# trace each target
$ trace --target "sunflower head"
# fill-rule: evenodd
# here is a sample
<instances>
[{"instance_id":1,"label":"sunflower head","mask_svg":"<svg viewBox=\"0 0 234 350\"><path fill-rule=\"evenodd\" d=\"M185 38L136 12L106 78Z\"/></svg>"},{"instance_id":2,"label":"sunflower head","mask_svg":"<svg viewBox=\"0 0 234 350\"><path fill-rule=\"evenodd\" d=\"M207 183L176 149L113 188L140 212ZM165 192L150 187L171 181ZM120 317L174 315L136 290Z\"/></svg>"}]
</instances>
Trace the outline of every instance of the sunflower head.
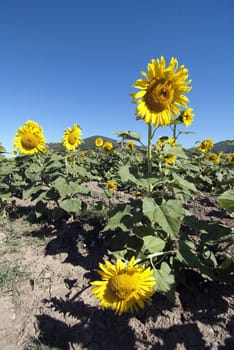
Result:
<instances>
[{"instance_id":1,"label":"sunflower head","mask_svg":"<svg viewBox=\"0 0 234 350\"><path fill-rule=\"evenodd\" d=\"M209 139L206 139L199 144L198 149L199 152L203 153L207 152L213 148L213 140L211 138L207 138Z\"/></svg>"},{"instance_id":2,"label":"sunflower head","mask_svg":"<svg viewBox=\"0 0 234 350\"><path fill-rule=\"evenodd\" d=\"M103 145L103 150L108 153L112 151L113 149L113 144L110 142L106 141Z\"/></svg>"},{"instance_id":3,"label":"sunflower head","mask_svg":"<svg viewBox=\"0 0 234 350\"><path fill-rule=\"evenodd\" d=\"M182 112L182 120L186 127L188 127L193 121L194 114L192 108L187 108L186 110Z\"/></svg>"},{"instance_id":4,"label":"sunflower head","mask_svg":"<svg viewBox=\"0 0 234 350\"><path fill-rule=\"evenodd\" d=\"M164 137L160 137L158 141L156 143L156 147L161 148L166 144L168 144L172 147L176 146L177 145L176 140L174 137L166 137L162 136Z\"/></svg>"},{"instance_id":5,"label":"sunflower head","mask_svg":"<svg viewBox=\"0 0 234 350\"><path fill-rule=\"evenodd\" d=\"M97 147L102 147L104 142L103 139L104 138L98 137L97 137L95 141L96 148Z\"/></svg>"},{"instance_id":6,"label":"sunflower head","mask_svg":"<svg viewBox=\"0 0 234 350\"><path fill-rule=\"evenodd\" d=\"M188 71L182 64L179 68L177 59L172 57L168 66L166 68L165 59L163 56L159 59L152 59L151 63L148 64L148 72L141 71L143 78L137 80L132 86L141 90L136 93L130 95L134 98L132 102L137 104L136 111L137 118L143 119L148 124L152 123L155 127L160 126L169 125L171 122L171 118L175 118L180 112L180 107L187 108L188 98L184 95L191 90L191 86L188 86L192 80L188 80Z\"/></svg>"},{"instance_id":7,"label":"sunflower head","mask_svg":"<svg viewBox=\"0 0 234 350\"><path fill-rule=\"evenodd\" d=\"M113 180L108 180L106 184L106 188L109 190L115 191L117 189L117 185L115 181Z\"/></svg>"},{"instance_id":8,"label":"sunflower head","mask_svg":"<svg viewBox=\"0 0 234 350\"><path fill-rule=\"evenodd\" d=\"M169 155L165 157L164 160L166 164L171 164L175 163L176 159L177 159L176 155Z\"/></svg>"},{"instance_id":9,"label":"sunflower head","mask_svg":"<svg viewBox=\"0 0 234 350\"><path fill-rule=\"evenodd\" d=\"M231 153L227 158L227 162L230 164L234 164L234 153Z\"/></svg>"},{"instance_id":10,"label":"sunflower head","mask_svg":"<svg viewBox=\"0 0 234 350\"><path fill-rule=\"evenodd\" d=\"M144 266L135 265L135 259L133 256L129 263L124 263L118 259L115 265L108 261L104 264L100 263L98 272L101 278L101 280L90 282L94 287L91 292L100 300L100 305L106 308L111 307L118 316L125 312L129 311L133 312L133 311L144 307L144 302L149 301L154 293L155 279L153 276L153 270Z\"/></svg>"},{"instance_id":11,"label":"sunflower head","mask_svg":"<svg viewBox=\"0 0 234 350\"><path fill-rule=\"evenodd\" d=\"M220 152L217 154L211 152L209 153L208 153L206 157L207 159L208 160L213 162L213 163L218 165L219 163L220 165L220 159L223 153L224 152Z\"/></svg>"},{"instance_id":12,"label":"sunflower head","mask_svg":"<svg viewBox=\"0 0 234 350\"><path fill-rule=\"evenodd\" d=\"M74 124L73 127L69 128L68 128L64 131L63 140L63 144L66 149L66 150L71 151L75 150L81 143L81 136L82 132L80 127L78 124Z\"/></svg>"},{"instance_id":13,"label":"sunflower head","mask_svg":"<svg viewBox=\"0 0 234 350\"><path fill-rule=\"evenodd\" d=\"M17 130L16 135L14 139L14 147L17 148L20 153L25 154L34 154L40 152L44 153L46 151L45 142L45 137L44 137L42 128L36 122L29 120L24 124L24 125Z\"/></svg>"},{"instance_id":14,"label":"sunflower head","mask_svg":"<svg viewBox=\"0 0 234 350\"><path fill-rule=\"evenodd\" d=\"M128 150L133 151L134 151L135 145L134 141L132 140L130 140L127 144L126 146Z\"/></svg>"}]
</instances>

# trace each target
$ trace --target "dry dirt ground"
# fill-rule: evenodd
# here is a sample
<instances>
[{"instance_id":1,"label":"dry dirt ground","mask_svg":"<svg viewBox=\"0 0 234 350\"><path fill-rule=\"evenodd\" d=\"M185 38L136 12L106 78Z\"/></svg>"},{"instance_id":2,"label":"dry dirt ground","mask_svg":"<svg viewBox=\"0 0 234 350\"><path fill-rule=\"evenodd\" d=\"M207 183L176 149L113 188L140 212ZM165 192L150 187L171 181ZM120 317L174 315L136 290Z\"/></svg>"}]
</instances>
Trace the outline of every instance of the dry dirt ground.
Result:
<instances>
[{"instance_id":1,"label":"dry dirt ground","mask_svg":"<svg viewBox=\"0 0 234 350\"><path fill-rule=\"evenodd\" d=\"M88 250L82 238L84 233L78 223L63 224L59 227L44 227L34 224L30 224L26 219L20 218L11 221L3 216L0 225L0 265L9 268L10 273L4 278L9 281L0 295L0 350L76 350L80 349L105 350L132 349L149 350L209 349L213 350L234 349L234 285L219 285L214 283L198 284L195 277L191 275L190 288L177 287L175 304L168 301L163 295L155 293L152 303L134 315L115 316L111 310L104 310L98 307L98 303L91 294L89 282L97 277L95 269L105 253L103 246L98 240L90 244ZM217 213L213 202L205 203L205 198L200 207L196 206L196 210L205 217L215 218ZM99 228L91 225L86 226L86 235L91 235ZM230 219L226 218L228 225L233 224Z\"/></svg>"}]
</instances>

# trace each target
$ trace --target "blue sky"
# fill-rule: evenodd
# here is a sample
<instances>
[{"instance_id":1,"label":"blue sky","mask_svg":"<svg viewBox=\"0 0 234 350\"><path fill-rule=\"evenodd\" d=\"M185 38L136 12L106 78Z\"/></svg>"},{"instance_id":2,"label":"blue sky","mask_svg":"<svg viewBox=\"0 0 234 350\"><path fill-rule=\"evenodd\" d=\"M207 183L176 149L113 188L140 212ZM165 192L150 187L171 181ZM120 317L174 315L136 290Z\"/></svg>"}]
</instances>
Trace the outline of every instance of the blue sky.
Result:
<instances>
[{"instance_id":1,"label":"blue sky","mask_svg":"<svg viewBox=\"0 0 234 350\"><path fill-rule=\"evenodd\" d=\"M193 132L197 134L181 136L180 141L186 147L194 146L196 141L212 136L215 142L227 139L233 139L234 121L233 111L234 91L234 39L234 0L117 0L9 0L0 2L0 141L9 152L13 150L13 138L18 128L28 120L33 120L42 125L47 142L60 142L65 129L77 123L82 127L84 137L100 135L116 138L113 131L129 130L142 134L142 141L146 143L147 127L143 121L135 121L135 107L131 102L129 94L136 91L131 85L140 77L140 70L147 70L147 64L154 58L165 56L167 64L173 56L189 70L189 76L192 80L192 90L187 95L195 114L194 123L188 128L180 130ZM156 136L172 134L168 127L158 129Z\"/></svg>"}]
</instances>

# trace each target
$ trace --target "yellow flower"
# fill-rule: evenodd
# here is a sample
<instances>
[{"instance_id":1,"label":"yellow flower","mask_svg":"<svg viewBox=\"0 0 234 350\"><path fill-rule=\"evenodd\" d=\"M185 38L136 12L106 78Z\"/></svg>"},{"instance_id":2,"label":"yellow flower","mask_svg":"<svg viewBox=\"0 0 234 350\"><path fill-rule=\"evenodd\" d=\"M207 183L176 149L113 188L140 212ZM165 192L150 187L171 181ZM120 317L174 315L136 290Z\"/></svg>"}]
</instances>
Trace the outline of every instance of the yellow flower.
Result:
<instances>
[{"instance_id":1,"label":"yellow flower","mask_svg":"<svg viewBox=\"0 0 234 350\"><path fill-rule=\"evenodd\" d=\"M133 140L131 140L127 143L126 147L131 151L135 151L134 150L135 145Z\"/></svg>"},{"instance_id":2,"label":"yellow flower","mask_svg":"<svg viewBox=\"0 0 234 350\"><path fill-rule=\"evenodd\" d=\"M14 147L18 149L20 153L29 155L30 154L34 154L40 152L45 152L45 137L44 137L42 128L35 122L30 120L28 120L23 126L18 129L16 133L16 137L14 139Z\"/></svg>"},{"instance_id":3,"label":"yellow flower","mask_svg":"<svg viewBox=\"0 0 234 350\"><path fill-rule=\"evenodd\" d=\"M220 159L223 153L224 152L220 152L217 154L211 152L207 154L206 158L210 161L211 161L215 164L220 164Z\"/></svg>"},{"instance_id":4,"label":"yellow flower","mask_svg":"<svg viewBox=\"0 0 234 350\"><path fill-rule=\"evenodd\" d=\"M73 164L75 160L74 155L70 154L67 156L67 162Z\"/></svg>"},{"instance_id":5,"label":"yellow flower","mask_svg":"<svg viewBox=\"0 0 234 350\"><path fill-rule=\"evenodd\" d=\"M234 153L230 154L227 158L227 162L230 164L234 164Z\"/></svg>"},{"instance_id":6,"label":"yellow flower","mask_svg":"<svg viewBox=\"0 0 234 350\"><path fill-rule=\"evenodd\" d=\"M164 158L165 163L170 164L174 163L175 162L177 158L176 155L169 155Z\"/></svg>"},{"instance_id":7,"label":"yellow flower","mask_svg":"<svg viewBox=\"0 0 234 350\"><path fill-rule=\"evenodd\" d=\"M96 147L102 147L104 142L103 139L104 138L99 137L97 139L96 137L95 143Z\"/></svg>"},{"instance_id":8,"label":"yellow flower","mask_svg":"<svg viewBox=\"0 0 234 350\"><path fill-rule=\"evenodd\" d=\"M153 123L155 127L160 126L169 125L171 121L171 117L174 118L180 113L180 106L187 108L188 98L183 94L191 90L191 86L187 86L192 82L188 78L188 71L182 64L179 68L177 58L172 57L168 66L165 65L165 59L163 56L159 59L152 59L151 63L148 64L148 71L147 73L143 71L141 73L145 79L138 79L132 86L141 90L136 93L130 95L134 98L132 102L137 104L136 111L136 115L142 119L148 124Z\"/></svg>"},{"instance_id":9,"label":"yellow flower","mask_svg":"<svg viewBox=\"0 0 234 350\"><path fill-rule=\"evenodd\" d=\"M81 143L81 129L79 125L78 124L74 124L72 128L68 128L64 131L63 140L63 144L66 149L67 150L71 151L76 149Z\"/></svg>"},{"instance_id":10,"label":"yellow flower","mask_svg":"<svg viewBox=\"0 0 234 350\"><path fill-rule=\"evenodd\" d=\"M193 121L194 114L192 108L187 108L184 112L183 110L182 117L183 122L187 128Z\"/></svg>"},{"instance_id":11,"label":"yellow flower","mask_svg":"<svg viewBox=\"0 0 234 350\"><path fill-rule=\"evenodd\" d=\"M135 259L133 256L127 265L118 259L115 265L108 261L105 264L99 263L99 268L98 272L102 280L90 282L94 287L91 292L100 300L100 305L106 308L111 307L118 316L125 312L137 310L144 307L144 302L149 301L154 293L155 279L153 276L153 270L142 265L143 266L134 265Z\"/></svg>"},{"instance_id":12,"label":"yellow flower","mask_svg":"<svg viewBox=\"0 0 234 350\"><path fill-rule=\"evenodd\" d=\"M213 145L213 141L210 137L209 139L205 139L204 141L200 143L198 147L198 151L202 152L203 153L208 151L212 149Z\"/></svg>"},{"instance_id":13,"label":"yellow flower","mask_svg":"<svg viewBox=\"0 0 234 350\"><path fill-rule=\"evenodd\" d=\"M114 190L113 191L117 189L117 183L116 185L115 181L111 180L108 180L106 184L106 188L110 190Z\"/></svg>"},{"instance_id":14,"label":"yellow flower","mask_svg":"<svg viewBox=\"0 0 234 350\"><path fill-rule=\"evenodd\" d=\"M169 144L173 147L176 146L177 142L176 144L176 139L174 137L170 137L165 141L165 143Z\"/></svg>"},{"instance_id":15,"label":"yellow flower","mask_svg":"<svg viewBox=\"0 0 234 350\"><path fill-rule=\"evenodd\" d=\"M79 153L79 157L82 158L86 157L87 154L88 153L84 151Z\"/></svg>"},{"instance_id":16,"label":"yellow flower","mask_svg":"<svg viewBox=\"0 0 234 350\"><path fill-rule=\"evenodd\" d=\"M104 143L103 146L104 151L108 153L112 151L113 147L112 143L107 141L107 142Z\"/></svg>"},{"instance_id":17,"label":"yellow flower","mask_svg":"<svg viewBox=\"0 0 234 350\"><path fill-rule=\"evenodd\" d=\"M176 146L177 142L176 144L176 139L173 137L160 137L156 144L157 147L161 148L166 144L170 144L172 147Z\"/></svg>"}]
</instances>

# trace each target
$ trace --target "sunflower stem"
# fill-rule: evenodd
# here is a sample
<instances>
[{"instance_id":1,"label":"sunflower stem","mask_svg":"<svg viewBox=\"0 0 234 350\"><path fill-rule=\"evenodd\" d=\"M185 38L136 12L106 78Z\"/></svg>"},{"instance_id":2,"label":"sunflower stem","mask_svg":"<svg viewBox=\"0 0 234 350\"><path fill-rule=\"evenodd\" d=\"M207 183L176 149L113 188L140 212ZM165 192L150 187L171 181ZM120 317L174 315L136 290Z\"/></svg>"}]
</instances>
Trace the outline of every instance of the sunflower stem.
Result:
<instances>
[{"instance_id":1,"label":"sunflower stem","mask_svg":"<svg viewBox=\"0 0 234 350\"><path fill-rule=\"evenodd\" d=\"M175 141L177 139L176 130L176 124L174 124L173 127L173 137Z\"/></svg>"},{"instance_id":2,"label":"sunflower stem","mask_svg":"<svg viewBox=\"0 0 234 350\"><path fill-rule=\"evenodd\" d=\"M152 125L150 122L148 125L148 147L147 151L148 163L148 180L152 175ZM150 194L152 191L152 186L153 185L149 184L149 188L148 189Z\"/></svg>"}]
</instances>

